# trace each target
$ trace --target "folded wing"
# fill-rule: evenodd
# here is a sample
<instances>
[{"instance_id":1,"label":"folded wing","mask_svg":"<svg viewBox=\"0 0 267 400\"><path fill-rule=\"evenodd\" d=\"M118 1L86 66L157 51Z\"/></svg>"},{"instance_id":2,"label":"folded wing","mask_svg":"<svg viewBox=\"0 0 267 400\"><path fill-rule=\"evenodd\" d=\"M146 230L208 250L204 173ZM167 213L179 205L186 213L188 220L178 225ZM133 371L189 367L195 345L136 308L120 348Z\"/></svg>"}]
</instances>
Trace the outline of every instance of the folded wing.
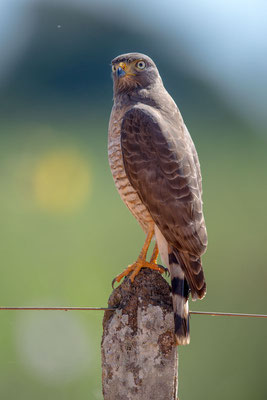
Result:
<instances>
[{"instance_id":1,"label":"folded wing","mask_svg":"<svg viewBox=\"0 0 267 400\"><path fill-rule=\"evenodd\" d=\"M167 122L158 111L148 106L138 104L126 112L122 122L121 137L121 145L124 164L126 173L130 182L149 211L153 219L170 246L175 249L190 286L193 297L202 297L205 293L205 282L200 259L207 246L207 236L202 207L202 193L200 167L196 151L191 138L185 126L178 116Z\"/></svg>"}]
</instances>

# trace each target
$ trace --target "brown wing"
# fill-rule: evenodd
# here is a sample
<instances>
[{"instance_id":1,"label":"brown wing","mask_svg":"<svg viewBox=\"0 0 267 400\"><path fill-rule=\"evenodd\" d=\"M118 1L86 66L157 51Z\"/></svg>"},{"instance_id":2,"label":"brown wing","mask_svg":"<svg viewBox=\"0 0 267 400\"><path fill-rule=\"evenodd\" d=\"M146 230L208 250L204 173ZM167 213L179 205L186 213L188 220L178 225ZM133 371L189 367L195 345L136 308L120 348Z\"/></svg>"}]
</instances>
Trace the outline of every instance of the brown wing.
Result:
<instances>
[{"instance_id":1,"label":"brown wing","mask_svg":"<svg viewBox=\"0 0 267 400\"><path fill-rule=\"evenodd\" d=\"M170 121L163 120L159 112L148 106L136 106L126 112L122 122L121 139L122 154L126 173L130 182L149 211L154 221L159 228L169 244L179 251L182 260L192 257L195 261L204 253L207 243L207 235L202 211L201 186L201 178L197 154L191 138L182 121L179 122L178 115ZM194 287L194 274L199 273L200 268L204 280L201 264L196 265L197 271L191 271L190 262L184 262L184 269L189 281Z\"/></svg>"}]
</instances>

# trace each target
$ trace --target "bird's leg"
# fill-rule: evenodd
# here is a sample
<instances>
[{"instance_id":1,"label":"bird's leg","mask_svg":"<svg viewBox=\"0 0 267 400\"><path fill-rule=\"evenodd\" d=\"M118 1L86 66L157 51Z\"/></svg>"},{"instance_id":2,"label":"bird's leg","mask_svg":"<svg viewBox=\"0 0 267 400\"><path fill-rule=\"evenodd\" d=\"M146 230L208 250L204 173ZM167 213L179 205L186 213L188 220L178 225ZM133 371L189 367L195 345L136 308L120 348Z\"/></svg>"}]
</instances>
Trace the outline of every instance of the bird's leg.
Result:
<instances>
[{"instance_id":1,"label":"bird's leg","mask_svg":"<svg viewBox=\"0 0 267 400\"><path fill-rule=\"evenodd\" d=\"M154 227L152 227L149 231L146 238L145 242L138 258L136 262L130 265L120 274L113 280L112 285L113 286L115 282L120 282L121 279L126 276L131 272L132 272L131 277L130 275L131 282L133 282L137 274L140 272L141 268L149 268L160 272L161 273L165 272L165 268L156 264L157 259L159 251L158 248L157 243L155 246L149 263L146 260L148 249L154 234Z\"/></svg>"},{"instance_id":2,"label":"bird's leg","mask_svg":"<svg viewBox=\"0 0 267 400\"><path fill-rule=\"evenodd\" d=\"M156 241L151 257L150 262L150 264L154 264L158 267L160 267L160 268L159 272L162 273L164 272L169 275L169 270L161 265L157 264L157 260L159 252L158 246Z\"/></svg>"},{"instance_id":3,"label":"bird's leg","mask_svg":"<svg viewBox=\"0 0 267 400\"><path fill-rule=\"evenodd\" d=\"M157 264L157 260L159 252L158 246L156 241L153 251L153 252L151 256L150 263L155 264Z\"/></svg>"}]
</instances>

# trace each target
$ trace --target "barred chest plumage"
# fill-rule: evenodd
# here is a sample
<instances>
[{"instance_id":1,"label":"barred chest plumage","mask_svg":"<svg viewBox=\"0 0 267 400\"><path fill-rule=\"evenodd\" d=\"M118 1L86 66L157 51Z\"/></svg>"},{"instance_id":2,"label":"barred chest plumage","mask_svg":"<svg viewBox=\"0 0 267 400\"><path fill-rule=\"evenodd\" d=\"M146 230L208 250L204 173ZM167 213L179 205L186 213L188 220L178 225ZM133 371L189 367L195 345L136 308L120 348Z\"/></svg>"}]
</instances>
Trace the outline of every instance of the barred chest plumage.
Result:
<instances>
[{"instance_id":1,"label":"barred chest plumage","mask_svg":"<svg viewBox=\"0 0 267 400\"><path fill-rule=\"evenodd\" d=\"M123 116L127 110L124 107L123 111L120 107L113 106L112 113L110 120L113 122L109 124L108 139L108 154L110 167L116 187L123 201L140 224L144 231L147 233L149 226L153 221L150 214L145 206L141 201L137 193L130 183L126 175L125 169L123 164L123 160L121 148L121 125Z\"/></svg>"}]
</instances>

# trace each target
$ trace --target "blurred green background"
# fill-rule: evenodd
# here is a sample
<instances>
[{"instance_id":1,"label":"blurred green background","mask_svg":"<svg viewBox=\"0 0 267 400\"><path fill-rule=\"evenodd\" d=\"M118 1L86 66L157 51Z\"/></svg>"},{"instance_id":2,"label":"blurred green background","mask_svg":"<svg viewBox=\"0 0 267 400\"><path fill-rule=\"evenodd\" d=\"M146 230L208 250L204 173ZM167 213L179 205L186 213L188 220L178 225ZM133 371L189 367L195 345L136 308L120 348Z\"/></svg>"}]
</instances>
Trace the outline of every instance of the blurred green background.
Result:
<instances>
[{"instance_id":1,"label":"blurred green background","mask_svg":"<svg viewBox=\"0 0 267 400\"><path fill-rule=\"evenodd\" d=\"M266 226L267 170L265 120L266 106L259 94L266 91L264 76L259 73L265 61L262 44L265 36L259 31L258 38L252 26L245 26L244 31L253 29L254 35L246 45L258 50L248 77L244 72L248 69L241 52L244 37L241 28L246 22L226 1L223 10L235 20L237 35L224 40L225 49L220 47L222 37L215 22L219 15L212 6L206 16L207 25L214 33L198 44L201 14L194 14L194 2L190 1L191 13L185 13L181 2L179 11L173 1L167 1L161 15L159 3L143 5L138 0L134 5L119 1L109 2L2 0L0 7L0 50L2 54L0 73L0 246L1 262L0 305L40 305L105 306L111 291L111 281L124 267L135 260L144 239L141 229L121 201L114 187L107 160L107 128L112 102L112 82L110 76L110 60L119 54L131 51L139 51L150 55L157 64L166 87L178 104L198 150L202 168L205 212L210 244L203 260L208 288L205 300L190 305L192 310L256 313L266 313L267 246L266 241ZM102 399L101 388L100 346L103 312L2 312L0 336L0 399ZM266 348L267 320L191 316L191 345L179 349L179 399L266 399ZM233 30L225 21L221 33ZM262 90L253 98L256 81ZM231 61L237 73L229 75ZM250 6L262 13L257 2ZM224 49L228 51L228 59L222 57ZM229 52L231 42L236 41L236 46Z\"/></svg>"}]
</instances>

